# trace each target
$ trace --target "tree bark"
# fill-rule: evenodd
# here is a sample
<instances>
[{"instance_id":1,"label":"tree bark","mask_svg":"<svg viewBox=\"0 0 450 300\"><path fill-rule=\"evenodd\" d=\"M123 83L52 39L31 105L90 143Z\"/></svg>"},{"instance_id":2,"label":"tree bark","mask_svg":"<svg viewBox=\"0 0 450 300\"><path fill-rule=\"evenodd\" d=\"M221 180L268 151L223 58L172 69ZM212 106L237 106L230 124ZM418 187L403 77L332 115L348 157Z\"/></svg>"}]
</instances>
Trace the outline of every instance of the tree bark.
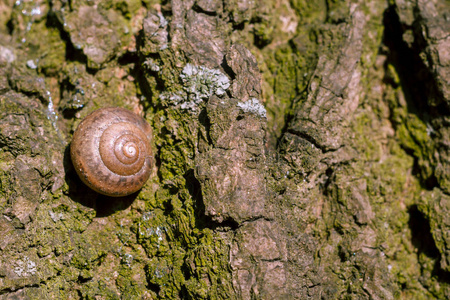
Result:
<instances>
[{"instance_id":1,"label":"tree bark","mask_svg":"<svg viewBox=\"0 0 450 300\"><path fill-rule=\"evenodd\" d=\"M227 0L117 1L22 1L0 0L0 247L0 299L449 299L450 295L450 6L446 0L244 1ZM153 129L152 145L156 163L149 181L140 192L120 199L94 193L80 181L71 163L68 149L73 132L81 119L99 107L122 106L145 117Z\"/></svg>"}]
</instances>

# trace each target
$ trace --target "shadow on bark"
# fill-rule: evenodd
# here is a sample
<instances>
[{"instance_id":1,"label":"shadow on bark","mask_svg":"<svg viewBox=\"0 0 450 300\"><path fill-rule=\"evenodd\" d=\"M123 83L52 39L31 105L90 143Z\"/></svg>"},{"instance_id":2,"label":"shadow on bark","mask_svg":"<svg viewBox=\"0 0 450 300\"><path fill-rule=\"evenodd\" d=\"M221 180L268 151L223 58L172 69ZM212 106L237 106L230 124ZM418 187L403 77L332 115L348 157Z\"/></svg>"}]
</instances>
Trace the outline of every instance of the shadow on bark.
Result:
<instances>
[{"instance_id":1,"label":"shadow on bark","mask_svg":"<svg viewBox=\"0 0 450 300\"><path fill-rule=\"evenodd\" d=\"M205 214L205 207L202 194L201 187L200 183L195 176L195 173L193 169L191 169L186 172L184 176L186 180L186 188L188 189L189 193L194 201L195 221L195 227L201 230L205 228L216 230L225 229L223 230L230 229L235 230L239 227L237 223L230 219L225 220L220 223L213 220Z\"/></svg>"},{"instance_id":2,"label":"shadow on bark","mask_svg":"<svg viewBox=\"0 0 450 300\"><path fill-rule=\"evenodd\" d=\"M387 75L383 80L395 88L400 86L405 98L407 112L416 116L425 124L430 124L433 120L441 118L450 114L448 107L433 75L430 70L430 66L426 66L420 55L423 50L426 46L423 37L420 32L420 26L417 19L410 28L400 22L395 5L393 5L385 11L383 20L385 29L383 43L388 47L387 60L385 64L386 71L390 63L398 73L398 83ZM415 150L410 148L402 142L401 147L412 157L415 159L414 164L413 174L421 179L421 184L426 190L431 190L435 187L439 187L439 183L434 172L425 169L425 167L420 165ZM414 42L409 46L405 41L403 36L407 30L412 30L414 35ZM390 119L396 130L400 126L404 125L405 121L400 122L394 119ZM395 108L402 105L400 102L395 105L390 104L391 116L395 115L393 111ZM430 131L430 137L435 139L434 132ZM415 140L416 143L420 145L420 141ZM431 99L435 99L433 104L430 99Z\"/></svg>"},{"instance_id":3,"label":"shadow on bark","mask_svg":"<svg viewBox=\"0 0 450 300\"><path fill-rule=\"evenodd\" d=\"M437 277L439 282L448 284L450 281L450 273L443 270L440 266L441 255L434 241L433 237L431 233L431 228L429 222L419 210L417 206L414 205L409 208L408 212L410 216L408 224L410 228L412 237L411 236L411 240L413 245L417 250L417 255L420 262L420 255L423 254L434 261L432 276Z\"/></svg>"},{"instance_id":4,"label":"shadow on bark","mask_svg":"<svg viewBox=\"0 0 450 300\"><path fill-rule=\"evenodd\" d=\"M419 25L417 20L413 23L412 28L404 28L405 26L400 23L399 17L395 10L395 6L391 6L384 14L384 25L385 27L383 43L389 47L388 62L393 64L399 74L402 89L406 99L408 108L410 112L418 115L422 120L427 121L434 115L445 115L449 114L449 109L446 105L443 96L440 92L430 70L430 67L426 66L420 56L421 51L426 47L423 36L419 36ZM410 29L414 32L414 41L410 48L404 39L403 34ZM430 106L427 100L431 97L438 99L437 105Z\"/></svg>"}]
</instances>

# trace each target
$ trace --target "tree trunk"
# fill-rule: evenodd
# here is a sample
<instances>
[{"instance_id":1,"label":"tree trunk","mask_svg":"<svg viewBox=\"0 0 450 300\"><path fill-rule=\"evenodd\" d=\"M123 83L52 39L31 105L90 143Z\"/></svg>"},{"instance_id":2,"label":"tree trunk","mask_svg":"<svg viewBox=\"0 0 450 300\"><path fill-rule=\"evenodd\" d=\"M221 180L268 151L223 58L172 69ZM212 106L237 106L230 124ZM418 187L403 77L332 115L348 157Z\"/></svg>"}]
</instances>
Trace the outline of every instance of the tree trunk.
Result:
<instances>
[{"instance_id":1,"label":"tree trunk","mask_svg":"<svg viewBox=\"0 0 450 300\"><path fill-rule=\"evenodd\" d=\"M0 0L0 255L0 299L449 299L450 295L450 6L447 0L333 1L277 0L247 1L226 0L118 1L24 1ZM82 183L72 165L68 149L73 131L84 117L99 107L120 106L144 116L153 128L152 147L156 163L149 180L140 192L120 199L97 194Z\"/></svg>"}]
</instances>

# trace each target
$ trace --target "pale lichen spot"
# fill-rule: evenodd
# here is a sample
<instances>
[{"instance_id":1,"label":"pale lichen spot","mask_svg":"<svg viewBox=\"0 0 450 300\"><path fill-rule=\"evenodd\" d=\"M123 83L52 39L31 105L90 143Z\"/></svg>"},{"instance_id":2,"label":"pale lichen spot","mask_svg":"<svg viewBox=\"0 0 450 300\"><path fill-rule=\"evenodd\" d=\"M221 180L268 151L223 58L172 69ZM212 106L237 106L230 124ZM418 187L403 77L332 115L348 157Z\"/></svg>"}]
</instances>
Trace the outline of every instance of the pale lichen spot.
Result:
<instances>
[{"instance_id":1,"label":"pale lichen spot","mask_svg":"<svg viewBox=\"0 0 450 300\"><path fill-rule=\"evenodd\" d=\"M259 100L255 98L251 98L251 99L245 102L240 102L236 105L239 107L245 112L248 112L256 114L262 117L266 118L266 111L265 107L261 104Z\"/></svg>"}]
</instances>

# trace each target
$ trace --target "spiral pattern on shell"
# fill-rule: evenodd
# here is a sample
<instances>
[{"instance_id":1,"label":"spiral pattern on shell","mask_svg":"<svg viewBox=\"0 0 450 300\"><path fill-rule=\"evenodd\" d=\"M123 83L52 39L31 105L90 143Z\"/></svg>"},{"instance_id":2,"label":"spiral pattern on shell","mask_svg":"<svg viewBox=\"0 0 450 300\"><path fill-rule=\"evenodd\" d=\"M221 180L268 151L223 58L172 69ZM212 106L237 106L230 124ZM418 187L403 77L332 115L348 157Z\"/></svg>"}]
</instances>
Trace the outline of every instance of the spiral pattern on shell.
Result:
<instances>
[{"instance_id":1,"label":"spiral pattern on shell","mask_svg":"<svg viewBox=\"0 0 450 300\"><path fill-rule=\"evenodd\" d=\"M75 168L82 181L92 189L102 194L115 197L125 196L134 193L142 187L149 177L152 165L152 156L150 142L152 135L151 127L144 119L123 108L104 108L95 111L86 117L79 125L74 134L70 149L71 158Z\"/></svg>"}]
</instances>

